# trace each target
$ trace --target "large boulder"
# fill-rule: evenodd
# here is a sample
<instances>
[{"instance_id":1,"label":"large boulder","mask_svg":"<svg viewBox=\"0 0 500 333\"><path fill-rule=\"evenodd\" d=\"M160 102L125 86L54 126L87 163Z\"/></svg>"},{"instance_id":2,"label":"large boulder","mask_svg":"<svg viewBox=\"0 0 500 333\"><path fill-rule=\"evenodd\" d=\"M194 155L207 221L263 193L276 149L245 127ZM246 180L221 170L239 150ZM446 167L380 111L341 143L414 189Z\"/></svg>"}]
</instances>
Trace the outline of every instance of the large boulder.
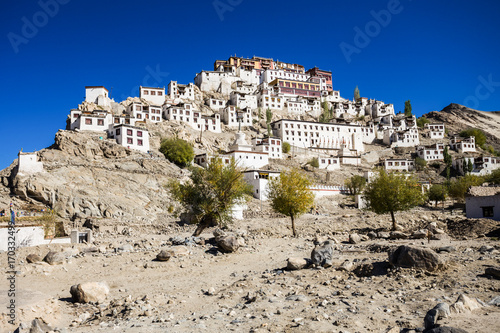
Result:
<instances>
[{"instance_id":1,"label":"large boulder","mask_svg":"<svg viewBox=\"0 0 500 333\"><path fill-rule=\"evenodd\" d=\"M433 329L436 325L438 320L442 318L447 318L450 314L450 308L448 304L446 303L439 303L432 309L428 311L424 319L424 325L426 330L428 330Z\"/></svg>"},{"instance_id":2,"label":"large boulder","mask_svg":"<svg viewBox=\"0 0 500 333\"><path fill-rule=\"evenodd\" d=\"M218 247L225 252L231 253L237 251L240 246L242 245L241 243L235 235L230 233L227 233L219 229L216 229L213 233Z\"/></svg>"},{"instance_id":3,"label":"large boulder","mask_svg":"<svg viewBox=\"0 0 500 333\"><path fill-rule=\"evenodd\" d=\"M489 275L498 279L500 279L500 267L496 266L498 267L490 267L486 268L485 273L487 275Z\"/></svg>"},{"instance_id":4,"label":"large boulder","mask_svg":"<svg viewBox=\"0 0 500 333\"><path fill-rule=\"evenodd\" d=\"M292 258L288 258L287 263L287 269L290 270L299 270L304 268L307 267L308 263L307 259L295 257L290 257Z\"/></svg>"},{"instance_id":5,"label":"large boulder","mask_svg":"<svg viewBox=\"0 0 500 333\"><path fill-rule=\"evenodd\" d=\"M87 283L73 285L70 290L71 295L74 302L82 303L95 302L103 302L106 298L109 293L109 289L108 285L104 282L89 282Z\"/></svg>"},{"instance_id":6,"label":"large boulder","mask_svg":"<svg viewBox=\"0 0 500 333\"><path fill-rule=\"evenodd\" d=\"M62 264L63 264L66 258L65 258L64 254L60 252L50 251L49 251L43 260L49 264L51 265Z\"/></svg>"},{"instance_id":7,"label":"large boulder","mask_svg":"<svg viewBox=\"0 0 500 333\"><path fill-rule=\"evenodd\" d=\"M435 271L444 268L445 264L444 262L437 253L430 249L421 248L402 245L395 249L389 250L389 263L393 266L405 268L418 268L423 269L429 271Z\"/></svg>"},{"instance_id":8,"label":"large boulder","mask_svg":"<svg viewBox=\"0 0 500 333\"><path fill-rule=\"evenodd\" d=\"M30 254L26 257L26 261L29 263L34 263L42 261L42 258L37 254Z\"/></svg>"},{"instance_id":9,"label":"large boulder","mask_svg":"<svg viewBox=\"0 0 500 333\"><path fill-rule=\"evenodd\" d=\"M331 267L333 258L334 241L330 240L327 240L322 243L318 245L312 250L311 257L312 264L317 265L315 266Z\"/></svg>"}]
</instances>

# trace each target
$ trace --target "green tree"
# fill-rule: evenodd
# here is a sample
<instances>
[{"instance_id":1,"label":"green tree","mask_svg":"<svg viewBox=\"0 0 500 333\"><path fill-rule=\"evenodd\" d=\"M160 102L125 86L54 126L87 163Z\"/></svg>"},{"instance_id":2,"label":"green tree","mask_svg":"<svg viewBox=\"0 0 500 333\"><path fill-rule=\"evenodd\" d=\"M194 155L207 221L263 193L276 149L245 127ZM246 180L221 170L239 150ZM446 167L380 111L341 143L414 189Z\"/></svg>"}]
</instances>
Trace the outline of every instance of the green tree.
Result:
<instances>
[{"instance_id":1,"label":"green tree","mask_svg":"<svg viewBox=\"0 0 500 333\"><path fill-rule=\"evenodd\" d=\"M282 147L282 152L285 153L285 154L290 152L291 147L289 143L287 142L283 142Z\"/></svg>"},{"instance_id":2,"label":"green tree","mask_svg":"<svg viewBox=\"0 0 500 333\"><path fill-rule=\"evenodd\" d=\"M428 194L428 197L430 201L434 201L436 206L439 201L444 202L446 199L447 194L447 190L445 186L439 184L435 184L430 187Z\"/></svg>"},{"instance_id":3,"label":"green tree","mask_svg":"<svg viewBox=\"0 0 500 333\"><path fill-rule=\"evenodd\" d=\"M358 86L356 86L354 92L354 101L358 101L356 100L360 99L360 92Z\"/></svg>"},{"instance_id":4,"label":"green tree","mask_svg":"<svg viewBox=\"0 0 500 333\"><path fill-rule=\"evenodd\" d=\"M314 195L309 188L310 184L311 184L307 177L299 170L295 169L291 169L290 171L281 173L280 176L269 180L268 190L269 189L268 197L271 203L271 206L274 211L290 217L292 226L293 236L297 238L297 234L295 226L295 219L310 209L314 202Z\"/></svg>"},{"instance_id":5,"label":"green tree","mask_svg":"<svg viewBox=\"0 0 500 333\"><path fill-rule=\"evenodd\" d=\"M192 146L187 141L177 138L169 138L162 141L159 149L170 162L174 163L180 167L185 167L190 165L194 157L194 151Z\"/></svg>"},{"instance_id":6,"label":"green tree","mask_svg":"<svg viewBox=\"0 0 500 333\"><path fill-rule=\"evenodd\" d=\"M328 123L333 117L333 107L329 109L328 107L328 103L329 102L325 101L323 102L322 103L322 112L319 117L318 121L324 123Z\"/></svg>"},{"instance_id":7,"label":"green tree","mask_svg":"<svg viewBox=\"0 0 500 333\"><path fill-rule=\"evenodd\" d=\"M500 184L500 169L495 169L493 172L486 177L486 181L493 184Z\"/></svg>"},{"instance_id":8,"label":"green tree","mask_svg":"<svg viewBox=\"0 0 500 333\"><path fill-rule=\"evenodd\" d=\"M258 108L258 125L257 127L260 134L261 122L261 121L263 118L262 112L261 108Z\"/></svg>"},{"instance_id":9,"label":"green tree","mask_svg":"<svg viewBox=\"0 0 500 333\"><path fill-rule=\"evenodd\" d=\"M396 173L387 173L383 170L380 170L378 176L367 185L364 191L364 197L368 209L378 214L390 213L392 221L392 228L396 231L396 220L394 214L395 212L408 210L424 202L424 197L422 193L421 186L416 180L411 177L406 177L405 175Z\"/></svg>"},{"instance_id":10,"label":"green tree","mask_svg":"<svg viewBox=\"0 0 500 333\"><path fill-rule=\"evenodd\" d=\"M424 128L425 124L431 123L429 122L431 121L424 116L417 118L417 126L420 128Z\"/></svg>"},{"instance_id":11,"label":"green tree","mask_svg":"<svg viewBox=\"0 0 500 333\"><path fill-rule=\"evenodd\" d=\"M318 168L319 166L319 161L317 157L312 158L309 162L308 160L307 164L308 164L315 168Z\"/></svg>"},{"instance_id":12,"label":"green tree","mask_svg":"<svg viewBox=\"0 0 500 333\"><path fill-rule=\"evenodd\" d=\"M486 142L486 136L482 130L475 128L471 128L462 131L458 134L462 137L469 137L474 136L475 138L475 144L480 147L483 148Z\"/></svg>"},{"instance_id":13,"label":"green tree","mask_svg":"<svg viewBox=\"0 0 500 333\"><path fill-rule=\"evenodd\" d=\"M474 167L471 159L468 159L467 165L467 169L466 169L468 173L471 173L473 171Z\"/></svg>"},{"instance_id":14,"label":"green tree","mask_svg":"<svg viewBox=\"0 0 500 333\"><path fill-rule=\"evenodd\" d=\"M452 158L450 154L449 153L448 148L449 147L445 146L443 154L446 167L446 177L449 181L450 177L450 169L452 165Z\"/></svg>"},{"instance_id":15,"label":"green tree","mask_svg":"<svg viewBox=\"0 0 500 333\"><path fill-rule=\"evenodd\" d=\"M462 166L463 173L466 174L468 173L468 166L467 161L464 157L463 161Z\"/></svg>"},{"instance_id":16,"label":"green tree","mask_svg":"<svg viewBox=\"0 0 500 333\"><path fill-rule=\"evenodd\" d=\"M470 186L478 186L482 184L485 178L469 174L450 182L450 187L448 191L449 195L454 199L463 202L465 199L465 195L467 191Z\"/></svg>"},{"instance_id":17,"label":"green tree","mask_svg":"<svg viewBox=\"0 0 500 333\"><path fill-rule=\"evenodd\" d=\"M271 134L271 125L270 125L272 121L272 115L273 117L272 111L268 108L266 111L266 120L268 135L270 138Z\"/></svg>"},{"instance_id":18,"label":"green tree","mask_svg":"<svg viewBox=\"0 0 500 333\"><path fill-rule=\"evenodd\" d=\"M191 173L189 181L182 183L178 180L171 181L167 186L173 198L182 204L185 211L191 213L193 217L193 223L199 224L193 235L198 237L206 227L221 225L223 226L232 221L231 212L232 207L243 200L252 193L251 186L246 183L243 177L242 170L236 163L234 159L231 159L229 164L225 165L220 158L213 158L208 164L206 169L195 167L191 168Z\"/></svg>"},{"instance_id":19,"label":"green tree","mask_svg":"<svg viewBox=\"0 0 500 333\"><path fill-rule=\"evenodd\" d=\"M405 101L404 112L405 116L410 117L408 116L412 116L412 109L411 102L412 101L409 100Z\"/></svg>"},{"instance_id":20,"label":"green tree","mask_svg":"<svg viewBox=\"0 0 500 333\"><path fill-rule=\"evenodd\" d=\"M426 167L427 163L425 159L418 157L416 157L415 160L415 164L417 171L422 171Z\"/></svg>"},{"instance_id":21,"label":"green tree","mask_svg":"<svg viewBox=\"0 0 500 333\"><path fill-rule=\"evenodd\" d=\"M346 180L344 185L348 188L351 195L356 195L360 193L361 193L365 186L367 181L364 177L357 175L353 175L353 176Z\"/></svg>"}]
</instances>

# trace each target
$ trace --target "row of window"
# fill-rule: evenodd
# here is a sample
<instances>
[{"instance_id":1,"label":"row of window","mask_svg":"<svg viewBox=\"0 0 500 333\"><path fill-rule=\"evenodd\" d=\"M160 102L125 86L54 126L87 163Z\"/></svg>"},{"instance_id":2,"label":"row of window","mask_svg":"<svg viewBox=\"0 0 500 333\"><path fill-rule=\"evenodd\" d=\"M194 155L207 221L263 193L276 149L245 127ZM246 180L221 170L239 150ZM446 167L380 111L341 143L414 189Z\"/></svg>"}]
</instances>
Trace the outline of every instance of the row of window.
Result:
<instances>
[{"instance_id":1,"label":"row of window","mask_svg":"<svg viewBox=\"0 0 500 333\"><path fill-rule=\"evenodd\" d=\"M143 90L144 95L149 95L154 96L156 95L161 96L163 95L163 91L159 91L151 90L152 91L147 90Z\"/></svg>"}]
</instances>

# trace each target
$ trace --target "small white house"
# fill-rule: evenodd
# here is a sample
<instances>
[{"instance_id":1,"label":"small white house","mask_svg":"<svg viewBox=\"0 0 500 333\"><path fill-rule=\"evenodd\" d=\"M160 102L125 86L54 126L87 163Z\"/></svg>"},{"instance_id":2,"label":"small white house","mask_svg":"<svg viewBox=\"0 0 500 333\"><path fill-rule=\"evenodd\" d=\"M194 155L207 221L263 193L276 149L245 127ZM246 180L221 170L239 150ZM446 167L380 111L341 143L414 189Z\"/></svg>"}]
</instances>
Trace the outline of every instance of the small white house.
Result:
<instances>
[{"instance_id":1,"label":"small white house","mask_svg":"<svg viewBox=\"0 0 500 333\"><path fill-rule=\"evenodd\" d=\"M212 98L208 98L206 102L211 109L215 111L219 111L225 108L226 106L226 101L221 99Z\"/></svg>"},{"instance_id":2,"label":"small white house","mask_svg":"<svg viewBox=\"0 0 500 333\"><path fill-rule=\"evenodd\" d=\"M168 96L172 99L185 99L193 101L195 100L194 86L193 82L186 85L176 83L178 82L176 81L171 81L168 86Z\"/></svg>"},{"instance_id":3,"label":"small white house","mask_svg":"<svg viewBox=\"0 0 500 333\"><path fill-rule=\"evenodd\" d=\"M233 90L230 94L230 99L231 105L235 106L241 109L249 108L252 109L256 109L258 105L257 100L257 95L247 94L234 91Z\"/></svg>"},{"instance_id":4,"label":"small white house","mask_svg":"<svg viewBox=\"0 0 500 333\"><path fill-rule=\"evenodd\" d=\"M466 138L461 138L456 136L450 139L450 148L455 151L460 152L458 153L474 152L476 151L475 142L475 137L473 136Z\"/></svg>"},{"instance_id":5,"label":"small white house","mask_svg":"<svg viewBox=\"0 0 500 333\"><path fill-rule=\"evenodd\" d=\"M110 132L110 136L114 138L118 144L119 144L130 149L135 149L147 153L150 149L149 140L149 136L148 132L146 128L133 126L129 125L121 124L113 127Z\"/></svg>"},{"instance_id":6,"label":"small white house","mask_svg":"<svg viewBox=\"0 0 500 333\"><path fill-rule=\"evenodd\" d=\"M382 161L383 166L385 170L392 171L410 171L414 170L415 167L414 160L409 159L405 159L387 158Z\"/></svg>"},{"instance_id":7,"label":"small white house","mask_svg":"<svg viewBox=\"0 0 500 333\"><path fill-rule=\"evenodd\" d=\"M153 87L144 87L140 86L140 98L142 98L156 105L162 106L164 104L165 100L165 88Z\"/></svg>"},{"instance_id":8,"label":"small white house","mask_svg":"<svg viewBox=\"0 0 500 333\"><path fill-rule=\"evenodd\" d=\"M427 161L439 160L443 160L444 158L444 144L442 143L436 143L436 144L429 146L417 146L416 150L418 157L419 157Z\"/></svg>"},{"instance_id":9,"label":"small white house","mask_svg":"<svg viewBox=\"0 0 500 333\"><path fill-rule=\"evenodd\" d=\"M340 169L340 161L339 157L333 157L329 156L331 157L318 157L318 161L319 167L317 168L322 169L333 170Z\"/></svg>"},{"instance_id":10,"label":"small white house","mask_svg":"<svg viewBox=\"0 0 500 333\"><path fill-rule=\"evenodd\" d=\"M43 171L43 162L38 161L37 152L18 152L18 173L23 174L33 174L38 173Z\"/></svg>"},{"instance_id":11,"label":"small white house","mask_svg":"<svg viewBox=\"0 0 500 333\"><path fill-rule=\"evenodd\" d=\"M73 130L78 129L82 131L107 131L112 123L112 114L105 110L83 111L75 109L70 110L70 129Z\"/></svg>"},{"instance_id":12,"label":"small white house","mask_svg":"<svg viewBox=\"0 0 500 333\"><path fill-rule=\"evenodd\" d=\"M238 128L241 121L241 127L247 127L252 126L253 120L252 112L250 108L239 109L233 105L229 105L221 111L221 118L224 123L229 127Z\"/></svg>"},{"instance_id":13,"label":"small white house","mask_svg":"<svg viewBox=\"0 0 500 333\"><path fill-rule=\"evenodd\" d=\"M429 124L429 123L424 125L424 129L426 130L425 135L427 137L433 139L444 139L445 129L444 123L439 123Z\"/></svg>"},{"instance_id":14,"label":"small white house","mask_svg":"<svg viewBox=\"0 0 500 333\"><path fill-rule=\"evenodd\" d=\"M276 137L266 137L262 138L252 138L253 151L258 152L265 152L269 154L269 158L273 158L280 159L282 158L282 143L280 139Z\"/></svg>"},{"instance_id":15,"label":"small white house","mask_svg":"<svg viewBox=\"0 0 500 333\"><path fill-rule=\"evenodd\" d=\"M188 123L193 129L201 131L210 131L216 133L221 133L220 115L216 113L210 116L208 115L204 115L199 111L194 109L192 104L188 103L181 103L179 104L170 106L164 105L163 108L163 115L166 120L175 121L182 121Z\"/></svg>"},{"instance_id":16,"label":"small white house","mask_svg":"<svg viewBox=\"0 0 500 333\"><path fill-rule=\"evenodd\" d=\"M106 107L110 107L110 104L111 100L109 97L109 93L107 89L105 87L101 86L86 86L85 88L86 94L85 101L88 102L94 103L100 106Z\"/></svg>"},{"instance_id":17,"label":"small white house","mask_svg":"<svg viewBox=\"0 0 500 333\"><path fill-rule=\"evenodd\" d=\"M500 187L498 186L491 187L483 186L472 186L466 195L466 214L467 218L487 218L500 221Z\"/></svg>"},{"instance_id":18,"label":"small white house","mask_svg":"<svg viewBox=\"0 0 500 333\"><path fill-rule=\"evenodd\" d=\"M149 121L155 123L162 122L162 108L157 105L146 105L139 102L133 102L127 107L126 112L134 118L139 121Z\"/></svg>"},{"instance_id":19,"label":"small white house","mask_svg":"<svg viewBox=\"0 0 500 333\"><path fill-rule=\"evenodd\" d=\"M245 181L253 187L253 196L258 199L264 201L268 200L268 187L269 179L275 178L279 177L280 173L279 171L259 170L248 170L243 173Z\"/></svg>"}]
</instances>

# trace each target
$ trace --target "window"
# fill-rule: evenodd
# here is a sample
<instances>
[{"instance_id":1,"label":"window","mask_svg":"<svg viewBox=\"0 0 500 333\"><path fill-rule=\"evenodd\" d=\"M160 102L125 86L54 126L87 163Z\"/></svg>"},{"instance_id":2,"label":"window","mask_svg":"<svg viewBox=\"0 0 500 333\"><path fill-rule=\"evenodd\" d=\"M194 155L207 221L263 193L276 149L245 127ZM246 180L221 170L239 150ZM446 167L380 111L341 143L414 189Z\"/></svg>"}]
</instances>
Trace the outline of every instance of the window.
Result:
<instances>
[{"instance_id":1,"label":"window","mask_svg":"<svg viewBox=\"0 0 500 333\"><path fill-rule=\"evenodd\" d=\"M85 124L88 125L92 125L92 119L86 118L85 120Z\"/></svg>"},{"instance_id":2,"label":"window","mask_svg":"<svg viewBox=\"0 0 500 333\"><path fill-rule=\"evenodd\" d=\"M98 119L97 121L97 125L100 126L104 126L104 120L102 119Z\"/></svg>"},{"instance_id":3,"label":"window","mask_svg":"<svg viewBox=\"0 0 500 333\"><path fill-rule=\"evenodd\" d=\"M142 137L143 136L143 132L141 131L137 131L137 135L138 137Z\"/></svg>"},{"instance_id":4,"label":"window","mask_svg":"<svg viewBox=\"0 0 500 333\"><path fill-rule=\"evenodd\" d=\"M162 96L163 94L163 92L162 91L158 91L158 96Z\"/></svg>"},{"instance_id":5,"label":"window","mask_svg":"<svg viewBox=\"0 0 500 333\"><path fill-rule=\"evenodd\" d=\"M127 129L127 135L131 136L132 134L132 130L131 129Z\"/></svg>"},{"instance_id":6,"label":"window","mask_svg":"<svg viewBox=\"0 0 500 333\"><path fill-rule=\"evenodd\" d=\"M137 142L138 146L143 146L143 140L142 139L138 139Z\"/></svg>"},{"instance_id":7,"label":"window","mask_svg":"<svg viewBox=\"0 0 500 333\"><path fill-rule=\"evenodd\" d=\"M116 117L114 119L114 123L116 124L120 123L120 119Z\"/></svg>"},{"instance_id":8,"label":"window","mask_svg":"<svg viewBox=\"0 0 500 333\"><path fill-rule=\"evenodd\" d=\"M116 129L116 135L119 136L121 132L120 129Z\"/></svg>"},{"instance_id":9,"label":"window","mask_svg":"<svg viewBox=\"0 0 500 333\"><path fill-rule=\"evenodd\" d=\"M127 143L129 144L133 144L133 139L131 138L127 138Z\"/></svg>"},{"instance_id":10,"label":"window","mask_svg":"<svg viewBox=\"0 0 500 333\"><path fill-rule=\"evenodd\" d=\"M155 91L151 91L151 94L152 96L157 94L156 93Z\"/></svg>"},{"instance_id":11,"label":"window","mask_svg":"<svg viewBox=\"0 0 500 333\"><path fill-rule=\"evenodd\" d=\"M147 90L142 91L144 92L144 95L149 95L149 91Z\"/></svg>"},{"instance_id":12,"label":"window","mask_svg":"<svg viewBox=\"0 0 500 333\"><path fill-rule=\"evenodd\" d=\"M483 213L483 217L492 217L494 216L493 207L494 206L489 206L485 207L482 207Z\"/></svg>"}]
</instances>

